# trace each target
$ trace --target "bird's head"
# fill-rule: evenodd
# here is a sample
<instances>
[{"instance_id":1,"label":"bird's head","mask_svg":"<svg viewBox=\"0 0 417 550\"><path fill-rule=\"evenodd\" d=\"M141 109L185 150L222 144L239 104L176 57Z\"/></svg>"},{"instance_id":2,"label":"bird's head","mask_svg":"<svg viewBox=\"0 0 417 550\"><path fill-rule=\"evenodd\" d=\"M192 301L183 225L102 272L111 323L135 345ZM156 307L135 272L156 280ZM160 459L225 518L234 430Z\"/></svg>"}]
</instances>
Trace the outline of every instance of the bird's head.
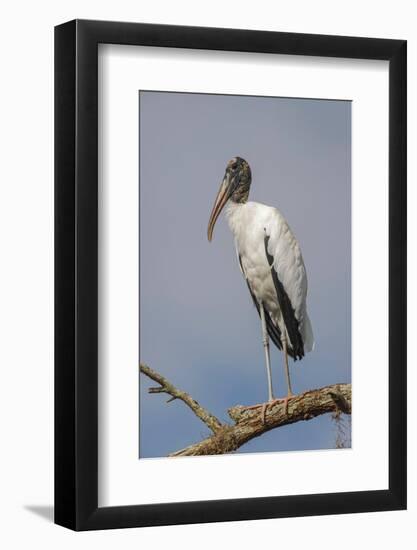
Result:
<instances>
[{"instance_id":1,"label":"bird's head","mask_svg":"<svg viewBox=\"0 0 417 550\"><path fill-rule=\"evenodd\" d=\"M208 224L208 240L211 242L214 226L223 208L229 199L234 202L239 203L245 203L248 199L251 182L251 170L247 161L240 157L234 157L227 164L223 180L215 200Z\"/></svg>"}]
</instances>

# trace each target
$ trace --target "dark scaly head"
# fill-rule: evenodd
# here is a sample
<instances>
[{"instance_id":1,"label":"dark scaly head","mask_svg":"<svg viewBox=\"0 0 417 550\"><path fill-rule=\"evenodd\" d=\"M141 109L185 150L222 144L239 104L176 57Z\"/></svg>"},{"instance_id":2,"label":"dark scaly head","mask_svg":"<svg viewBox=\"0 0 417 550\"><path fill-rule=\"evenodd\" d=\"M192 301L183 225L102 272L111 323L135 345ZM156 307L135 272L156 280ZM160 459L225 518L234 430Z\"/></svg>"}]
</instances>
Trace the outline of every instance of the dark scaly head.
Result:
<instances>
[{"instance_id":1,"label":"dark scaly head","mask_svg":"<svg viewBox=\"0 0 417 550\"><path fill-rule=\"evenodd\" d=\"M228 200L238 203L246 203L248 199L251 182L251 170L247 161L240 157L235 157L228 162L223 180L218 191L210 217L208 227L208 240L211 242L214 226L223 208Z\"/></svg>"}]
</instances>

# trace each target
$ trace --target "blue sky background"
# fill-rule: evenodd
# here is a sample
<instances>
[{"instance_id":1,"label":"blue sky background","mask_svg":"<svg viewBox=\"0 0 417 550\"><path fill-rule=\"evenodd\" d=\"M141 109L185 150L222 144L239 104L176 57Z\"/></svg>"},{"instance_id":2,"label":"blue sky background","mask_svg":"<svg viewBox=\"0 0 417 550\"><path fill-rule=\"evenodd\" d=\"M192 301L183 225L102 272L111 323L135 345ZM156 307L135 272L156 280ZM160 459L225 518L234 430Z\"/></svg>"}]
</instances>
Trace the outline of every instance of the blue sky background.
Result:
<instances>
[{"instance_id":1,"label":"blue sky background","mask_svg":"<svg viewBox=\"0 0 417 550\"><path fill-rule=\"evenodd\" d=\"M246 158L252 169L251 200L276 206L285 216L301 245L309 280L308 308L316 340L316 349L299 362L290 361L293 391L297 393L328 384L351 381L351 102L343 101L250 97L154 92L140 92L140 359L185 390L222 420L228 421L227 408L237 404L254 404L267 400L267 384L259 318L238 267L232 236L223 215L217 222L212 243L207 242L206 231L210 212L228 160L237 155ZM140 380L140 458L164 456L209 435L209 430L182 402L166 403L166 394L148 395L147 388L155 384L142 374ZM329 414L318 418L274 430L246 444L237 452L262 452L334 448L337 429ZM272 344L271 353L274 388L276 396L286 395L286 388L281 353Z\"/></svg>"}]
</instances>

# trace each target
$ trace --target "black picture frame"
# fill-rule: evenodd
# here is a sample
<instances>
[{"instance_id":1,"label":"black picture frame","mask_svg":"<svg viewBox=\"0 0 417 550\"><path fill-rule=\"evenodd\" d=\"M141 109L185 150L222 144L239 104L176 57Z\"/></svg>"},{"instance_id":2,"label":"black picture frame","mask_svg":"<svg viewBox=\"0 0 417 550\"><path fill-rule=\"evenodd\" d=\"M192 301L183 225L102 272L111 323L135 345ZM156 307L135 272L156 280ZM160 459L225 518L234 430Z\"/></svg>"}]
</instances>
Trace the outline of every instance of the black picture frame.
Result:
<instances>
[{"instance_id":1,"label":"black picture frame","mask_svg":"<svg viewBox=\"0 0 417 550\"><path fill-rule=\"evenodd\" d=\"M76 530L85 530L255 519L406 509L406 45L407 41L213 28L205 28L97 21L74 20L55 27L55 523ZM98 507L98 313L98 44L117 44L364 59L385 60L389 61L389 488L385 490L269 497L111 507Z\"/></svg>"}]
</instances>

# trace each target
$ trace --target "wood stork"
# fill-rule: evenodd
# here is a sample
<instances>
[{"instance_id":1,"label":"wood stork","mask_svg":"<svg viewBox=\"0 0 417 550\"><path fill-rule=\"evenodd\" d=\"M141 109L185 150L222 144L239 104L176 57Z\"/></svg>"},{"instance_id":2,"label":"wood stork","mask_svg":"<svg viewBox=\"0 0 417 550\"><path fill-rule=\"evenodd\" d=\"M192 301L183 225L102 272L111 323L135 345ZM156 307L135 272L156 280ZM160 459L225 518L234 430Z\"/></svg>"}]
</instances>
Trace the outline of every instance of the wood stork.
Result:
<instances>
[{"instance_id":1,"label":"wood stork","mask_svg":"<svg viewBox=\"0 0 417 550\"><path fill-rule=\"evenodd\" d=\"M304 358L305 353L313 350L314 342L312 329L306 306L307 286L307 275L299 244L282 214L275 208L260 203L248 201L251 179L251 170L247 161L239 157L234 157L228 164L210 216L208 227L208 240L211 241L215 223L225 205L227 221L234 236L239 264L255 306L260 316L268 382L268 403L256 405L252 408L263 406L262 413L264 419L267 404L283 401L287 410L289 398L293 397L288 364L288 355L295 360ZM281 399L275 399L273 390L269 348L269 337L283 353L285 374L287 383L287 396Z\"/></svg>"}]
</instances>

